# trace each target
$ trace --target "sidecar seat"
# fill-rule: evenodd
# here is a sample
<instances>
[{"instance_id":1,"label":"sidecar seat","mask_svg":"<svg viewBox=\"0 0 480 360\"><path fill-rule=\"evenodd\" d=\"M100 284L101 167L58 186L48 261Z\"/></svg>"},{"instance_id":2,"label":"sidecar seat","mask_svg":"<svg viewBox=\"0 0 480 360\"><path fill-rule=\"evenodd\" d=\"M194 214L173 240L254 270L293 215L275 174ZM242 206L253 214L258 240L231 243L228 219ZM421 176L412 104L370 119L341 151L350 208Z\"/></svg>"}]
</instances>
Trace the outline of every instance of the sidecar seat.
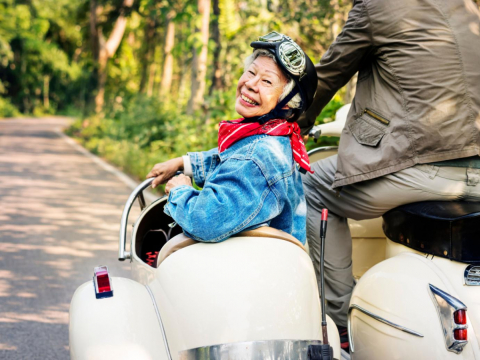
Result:
<instances>
[{"instance_id":1,"label":"sidecar seat","mask_svg":"<svg viewBox=\"0 0 480 360\"><path fill-rule=\"evenodd\" d=\"M273 238L286 241L298 246L305 251L307 251L301 242L291 235L283 231L271 227L263 226L256 229L241 232L233 236L238 237L260 237ZM157 269L163 261L169 256L175 252L180 250L188 246L200 243L197 241L192 239L181 233L169 240L162 248L158 256L156 265Z\"/></svg>"},{"instance_id":2,"label":"sidecar seat","mask_svg":"<svg viewBox=\"0 0 480 360\"><path fill-rule=\"evenodd\" d=\"M393 241L421 252L465 263L480 264L480 202L448 201L431 201L407 204L393 209L383 215L383 229L387 237Z\"/></svg>"}]
</instances>

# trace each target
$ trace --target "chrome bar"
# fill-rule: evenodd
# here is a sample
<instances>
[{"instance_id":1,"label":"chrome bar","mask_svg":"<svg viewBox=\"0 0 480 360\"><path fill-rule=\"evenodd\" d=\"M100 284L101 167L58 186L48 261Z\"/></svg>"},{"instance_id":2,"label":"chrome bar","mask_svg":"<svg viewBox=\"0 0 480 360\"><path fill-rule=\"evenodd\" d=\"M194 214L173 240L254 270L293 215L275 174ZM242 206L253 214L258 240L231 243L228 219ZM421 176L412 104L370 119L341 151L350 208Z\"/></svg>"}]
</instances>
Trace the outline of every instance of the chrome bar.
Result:
<instances>
[{"instance_id":1,"label":"chrome bar","mask_svg":"<svg viewBox=\"0 0 480 360\"><path fill-rule=\"evenodd\" d=\"M303 360L308 360L308 349L309 345L321 345L321 340L265 340L261 341L241 342L222 344L202 347L181 351L179 353L179 360L228 360L235 359L248 360L284 360L288 359Z\"/></svg>"},{"instance_id":2,"label":"chrome bar","mask_svg":"<svg viewBox=\"0 0 480 360\"><path fill-rule=\"evenodd\" d=\"M378 321L397 329L415 336L422 337L425 336L415 331L394 323L379 316L355 304L352 304L349 309L348 314L348 333L349 339L350 349L353 354L354 350L354 346L352 333L351 322L351 313L353 309L356 309Z\"/></svg>"},{"instance_id":3,"label":"chrome bar","mask_svg":"<svg viewBox=\"0 0 480 360\"><path fill-rule=\"evenodd\" d=\"M170 349L166 335L165 329L160 314L155 298L149 286L147 285L146 284L146 288L149 293L151 297L160 327L160 331L161 330L164 343L168 358L168 360L172 360L171 352Z\"/></svg>"},{"instance_id":4,"label":"chrome bar","mask_svg":"<svg viewBox=\"0 0 480 360\"><path fill-rule=\"evenodd\" d=\"M131 194L126 203L122 214L120 227L119 242L119 260L123 261L131 258L131 252L125 251L126 245L127 225L129 213L133 204L139 193L140 193L151 185L152 181L156 178L149 178L136 187L134 191Z\"/></svg>"},{"instance_id":5,"label":"chrome bar","mask_svg":"<svg viewBox=\"0 0 480 360\"><path fill-rule=\"evenodd\" d=\"M145 198L143 192L140 192L139 197L138 195L138 199L139 205L141 210L143 210L146 206Z\"/></svg>"},{"instance_id":6,"label":"chrome bar","mask_svg":"<svg viewBox=\"0 0 480 360\"><path fill-rule=\"evenodd\" d=\"M338 150L338 146L325 146L321 147L315 148L307 152L307 153L309 156L314 153L321 152L336 150Z\"/></svg>"}]
</instances>

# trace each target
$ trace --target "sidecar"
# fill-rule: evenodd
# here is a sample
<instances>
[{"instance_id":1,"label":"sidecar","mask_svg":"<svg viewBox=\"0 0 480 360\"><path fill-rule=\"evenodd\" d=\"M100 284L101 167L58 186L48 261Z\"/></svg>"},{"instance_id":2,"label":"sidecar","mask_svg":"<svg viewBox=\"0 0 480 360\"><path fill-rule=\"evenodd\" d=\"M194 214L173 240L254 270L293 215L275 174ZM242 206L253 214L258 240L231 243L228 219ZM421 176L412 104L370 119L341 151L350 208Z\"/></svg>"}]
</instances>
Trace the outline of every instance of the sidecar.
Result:
<instances>
[{"instance_id":1,"label":"sidecar","mask_svg":"<svg viewBox=\"0 0 480 360\"><path fill-rule=\"evenodd\" d=\"M292 236L276 229L265 227L239 234L221 243L199 243L183 235L181 228L162 212L167 197L159 198L146 207L142 191L152 183L150 178L140 185L129 198L122 216L119 247L119 259L131 261L132 274L131 279L116 277L105 267L96 268L93 279L80 286L74 294L70 309L70 351L72 359L261 359L307 359L309 346L321 344L321 318L319 298L314 269L306 248ZM130 244L130 251L126 251L126 231L129 212L137 196L143 209L133 228ZM339 338L335 324L328 318L329 338L336 359L341 359Z\"/></svg>"}]
</instances>

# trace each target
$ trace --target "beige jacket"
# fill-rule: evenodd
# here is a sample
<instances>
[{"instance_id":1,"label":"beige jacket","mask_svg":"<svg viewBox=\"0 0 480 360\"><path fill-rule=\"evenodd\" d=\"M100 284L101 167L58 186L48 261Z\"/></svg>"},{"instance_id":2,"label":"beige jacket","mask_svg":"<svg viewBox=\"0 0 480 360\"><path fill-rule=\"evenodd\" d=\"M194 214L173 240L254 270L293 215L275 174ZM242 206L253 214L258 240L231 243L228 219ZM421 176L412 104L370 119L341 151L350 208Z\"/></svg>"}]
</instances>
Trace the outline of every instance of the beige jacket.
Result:
<instances>
[{"instance_id":1,"label":"beige jacket","mask_svg":"<svg viewBox=\"0 0 480 360\"><path fill-rule=\"evenodd\" d=\"M480 23L480 12L472 0L355 0L347 21L341 33L317 65L318 87L313 106L298 121L305 135L313 125L316 117L337 91L348 82L355 73L359 71L356 94L341 137L334 188L378 177L404 169L419 163L427 163L471 156L480 154Z\"/></svg>"}]
</instances>

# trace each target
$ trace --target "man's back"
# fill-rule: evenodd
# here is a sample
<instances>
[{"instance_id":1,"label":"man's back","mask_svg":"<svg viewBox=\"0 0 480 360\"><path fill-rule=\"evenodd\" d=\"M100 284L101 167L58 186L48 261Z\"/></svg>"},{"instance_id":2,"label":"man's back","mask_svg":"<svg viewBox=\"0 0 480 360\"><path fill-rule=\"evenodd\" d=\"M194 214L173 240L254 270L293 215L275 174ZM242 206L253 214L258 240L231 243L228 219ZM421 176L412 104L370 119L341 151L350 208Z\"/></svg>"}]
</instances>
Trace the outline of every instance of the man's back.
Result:
<instances>
[{"instance_id":1,"label":"man's back","mask_svg":"<svg viewBox=\"0 0 480 360\"><path fill-rule=\"evenodd\" d=\"M341 186L378 177L404 169L419 163L426 163L478 155L480 151L479 124L480 120L480 13L477 6L470 0L357 0L341 33L317 66L319 81L315 104L308 112L306 118L311 125L316 115L340 87L344 85L355 72L359 71L356 95L341 140L334 187Z\"/></svg>"}]
</instances>

